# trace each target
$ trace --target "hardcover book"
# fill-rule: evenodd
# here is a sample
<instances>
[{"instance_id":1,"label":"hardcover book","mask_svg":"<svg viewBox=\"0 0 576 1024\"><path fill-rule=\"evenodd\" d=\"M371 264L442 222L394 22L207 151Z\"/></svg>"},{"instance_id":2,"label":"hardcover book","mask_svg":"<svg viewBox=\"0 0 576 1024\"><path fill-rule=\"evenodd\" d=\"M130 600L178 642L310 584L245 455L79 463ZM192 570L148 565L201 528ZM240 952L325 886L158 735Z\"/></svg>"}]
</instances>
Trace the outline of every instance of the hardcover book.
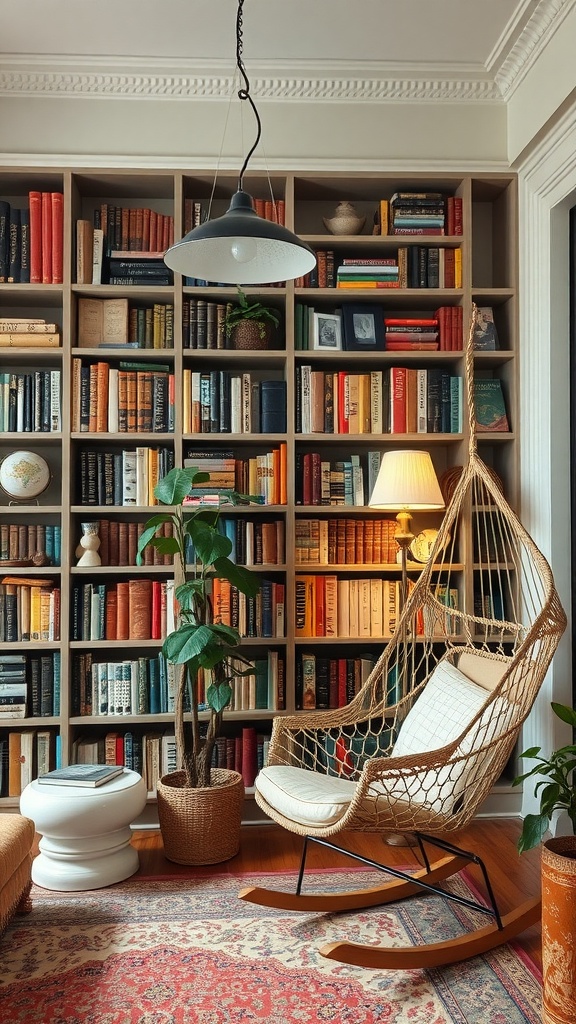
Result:
<instances>
[{"instance_id":1,"label":"hardcover book","mask_svg":"<svg viewBox=\"0 0 576 1024\"><path fill-rule=\"evenodd\" d=\"M477 312L477 318L474 327L473 344L474 350L485 351L497 350L500 346L492 307L478 307Z\"/></svg>"},{"instance_id":2,"label":"hardcover book","mask_svg":"<svg viewBox=\"0 0 576 1024\"><path fill-rule=\"evenodd\" d=\"M89 787L94 788L104 784L123 773L124 767L119 765L113 766L90 764L74 764L66 767L60 768L39 777L38 782L42 784Z\"/></svg>"},{"instance_id":3,"label":"hardcover book","mask_svg":"<svg viewBox=\"0 0 576 1024\"><path fill-rule=\"evenodd\" d=\"M501 382L498 378L477 378L474 383L475 419L477 432L508 432L510 429Z\"/></svg>"}]
</instances>

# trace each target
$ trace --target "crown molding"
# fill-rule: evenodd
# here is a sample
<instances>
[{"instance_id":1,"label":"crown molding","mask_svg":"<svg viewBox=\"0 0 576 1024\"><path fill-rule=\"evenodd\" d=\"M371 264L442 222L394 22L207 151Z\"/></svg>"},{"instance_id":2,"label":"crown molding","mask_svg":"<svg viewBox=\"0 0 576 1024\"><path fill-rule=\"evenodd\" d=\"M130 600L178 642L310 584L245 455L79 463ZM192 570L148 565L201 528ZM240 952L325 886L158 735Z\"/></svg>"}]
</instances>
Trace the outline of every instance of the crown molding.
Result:
<instances>
[{"instance_id":1,"label":"crown molding","mask_svg":"<svg viewBox=\"0 0 576 1024\"><path fill-rule=\"evenodd\" d=\"M497 68L491 67L495 82L503 98L507 101L526 77L542 52L576 5L576 0L539 0L520 33L516 35L515 40ZM490 69L490 60L487 65Z\"/></svg>"},{"instance_id":2,"label":"crown molding","mask_svg":"<svg viewBox=\"0 0 576 1024\"><path fill-rule=\"evenodd\" d=\"M398 64L384 62L301 60L250 63L251 91L261 101L375 103L479 102L496 104L506 102L518 87L576 4L576 0L524 0L494 48L485 66L460 63ZM0 96L15 97L23 96L123 100L132 99L229 101L237 89L237 71L229 60L176 62L163 58L88 56L83 58L54 54L0 54Z\"/></svg>"},{"instance_id":3,"label":"crown molding","mask_svg":"<svg viewBox=\"0 0 576 1024\"><path fill-rule=\"evenodd\" d=\"M261 62L252 62L250 69L251 90L260 101L323 102L470 102L477 101L498 103L502 101L499 89L484 68L455 64L444 65L434 64L410 68L383 63L342 61L289 62L275 61L273 68ZM116 66L109 58L92 57L81 60L64 56L0 55L0 96L16 96L123 99L188 100L193 99L229 101L237 90L236 75L228 61L206 63L197 61L175 67L173 62L162 59L123 58Z\"/></svg>"}]
</instances>

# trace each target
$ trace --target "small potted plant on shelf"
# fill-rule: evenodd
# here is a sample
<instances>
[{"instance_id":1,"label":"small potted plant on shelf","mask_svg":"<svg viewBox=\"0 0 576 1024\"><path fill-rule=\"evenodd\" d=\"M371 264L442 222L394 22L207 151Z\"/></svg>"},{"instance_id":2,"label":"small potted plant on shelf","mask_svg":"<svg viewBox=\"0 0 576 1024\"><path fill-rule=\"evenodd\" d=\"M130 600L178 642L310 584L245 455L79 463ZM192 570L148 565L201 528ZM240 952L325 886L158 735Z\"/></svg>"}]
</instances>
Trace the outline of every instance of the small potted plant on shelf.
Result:
<instances>
[{"instance_id":1,"label":"small potted plant on shelf","mask_svg":"<svg viewBox=\"0 0 576 1024\"><path fill-rule=\"evenodd\" d=\"M229 305L226 315L225 322L226 335L230 348L244 350L267 349L270 345L274 328L278 326L280 321L278 313L257 300L249 301L242 289L238 286L238 303Z\"/></svg>"},{"instance_id":2,"label":"small potted plant on shelf","mask_svg":"<svg viewBox=\"0 0 576 1024\"><path fill-rule=\"evenodd\" d=\"M174 715L177 771L163 777L158 784L158 810L166 857L178 863L195 864L217 863L230 858L238 851L244 787L240 773L212 766L212 755L222 727L224 711L232 698L232 678L254 671L239 653L240 636L237 629L216 620L211 596L212 582L215 578L225 579L248 597L255 597L260 587L259 576L229 559L233 544L218 528L222 508L258 500L231 490L220 492L216 506L187 503L193 487L209 482L209 474L186 468L175 468L159 481L154 490L156 498L169 509L150 517L139 540L137 560L141 565L143 552L150 544L160 552L174 556L175 590L174 627L166 637L162 649L164 656L176 669ZM199 709L201 698L209 717L206 728L202 728ZM166 523L171 523L172 537L157 536L157 530ZM193 565L187 565L190 549L194 554ZM205 693L200 692L206 679Z\"/></svg>"},{"instance_id":3,"label":"small potted plant on shelf","mask_svg":"<svg viewBox=\"0 0 576 1024\"><path fill-rule=\"evenodd\" d=\"M526 815L518 844L519 851L524 852L542 843L541 873L542 877L542 949L543 971L543 1024L571 1024L576 1018L576 779L576 744L568 744L552 752L548 758L540 756L541 747L531 747L519 756L535 761L530 770L514 779L513 785L517 785L532 777L539 777L534 790L540 801L539 813ZM556 811L566 812L573 833L544 840L553 815ZM552 701L552 710L564 722L576 730L576 709Z\"/></svg>"}]
</instances>

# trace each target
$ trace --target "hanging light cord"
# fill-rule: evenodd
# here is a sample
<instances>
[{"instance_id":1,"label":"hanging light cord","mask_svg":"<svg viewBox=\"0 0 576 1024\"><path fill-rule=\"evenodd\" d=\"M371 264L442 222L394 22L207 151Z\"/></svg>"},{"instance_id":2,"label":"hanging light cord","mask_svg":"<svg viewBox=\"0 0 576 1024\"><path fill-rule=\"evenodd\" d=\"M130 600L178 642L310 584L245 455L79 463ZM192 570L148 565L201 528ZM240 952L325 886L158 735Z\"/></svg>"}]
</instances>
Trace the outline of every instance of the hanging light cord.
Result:
<instances>
[{"instance_id":1,"label":"hanging light cord","mask_svg":"<svg viewBox=\"0 0 576 1024\"><path fill-rule=\"evenodd\" d=\"M244 0L238 0L238 9L236 23L236 58L237 66L244 83L244 87L238 90L238 96L240 100L247 100L251 107L255 117L257 125L257 134L254 142L245 159L239 174L238 185L238 190L243 191L243 177L249 162L260 141L261 133L261 121L255 104L250 94L250 84L242 58L243 46L243 10Z\"/></svg>"}]
</instances>

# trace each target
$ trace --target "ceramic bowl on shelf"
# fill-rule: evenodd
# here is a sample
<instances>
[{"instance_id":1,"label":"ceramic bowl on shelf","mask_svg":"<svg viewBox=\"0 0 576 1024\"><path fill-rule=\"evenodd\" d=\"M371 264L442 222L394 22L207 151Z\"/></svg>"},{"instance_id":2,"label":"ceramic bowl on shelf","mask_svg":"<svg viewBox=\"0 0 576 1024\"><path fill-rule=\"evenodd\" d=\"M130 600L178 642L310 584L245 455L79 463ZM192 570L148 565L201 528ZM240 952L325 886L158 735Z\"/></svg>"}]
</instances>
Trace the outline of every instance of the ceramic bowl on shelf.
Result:
<instances>
[{"instance_id":1,"label":"ceramic bowl on shelf","mask_svg":"<svg viewBox=\"0 0 576 1024\"><path fill-rule=\"evenodd\" d=\"M10 497L19 501L25 501L36 498L47 488L50 481L50 469L45 459L37 453L23 450L11 452L0 464L0 486Z\"/></svg>"}]
</instances>

